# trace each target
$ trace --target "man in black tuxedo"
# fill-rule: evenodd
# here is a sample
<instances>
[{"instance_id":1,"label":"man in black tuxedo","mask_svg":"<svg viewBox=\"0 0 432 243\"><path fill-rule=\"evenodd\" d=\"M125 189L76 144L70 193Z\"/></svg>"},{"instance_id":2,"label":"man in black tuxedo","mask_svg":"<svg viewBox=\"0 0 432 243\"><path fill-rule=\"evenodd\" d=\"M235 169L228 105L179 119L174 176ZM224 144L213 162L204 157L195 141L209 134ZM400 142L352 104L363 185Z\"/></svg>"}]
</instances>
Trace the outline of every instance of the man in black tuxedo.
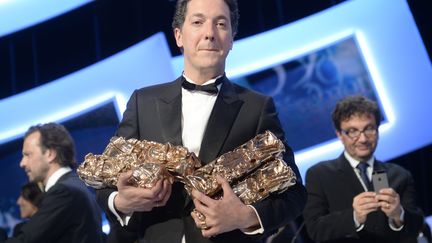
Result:
<instances>
[{"instance_id":1,"label":"man in black tuxedo","mask_svg":"<svg viewBox=\"0 0 432 243\"><path fill-rule=\"evenodd\" d=\"M177 4L173 24L173 28L176 42L184 55L184 74L173 82L140 89L132 94L117 132L118 136L181 145L196 153L203 162L207 163L219 156L239 146L268 129L284 141L284 134L275 109L272 99L243 88L230 82L225 75L225 60L232 47L234 35L237 31L238 15L236 0L179 0ZM151 189L135 188L127 183L130 173L122 174L119 178L116 191L110 189L98 190L97 194L100 205L106 210L111 221L125 225L130 230L138 232L145 242L254 242L295 218L302 212L306 198L306 192L301 182L291 149L286 145L285 161L293 168L299 178L297 185L280 194L271 197L251 206L244 205L233 192L226 180L219 178L219 182L222 186L224 197L220 200L214 200L197 191L193 191L193 200L186 194L182 184L176 183L172 185L167 181L160 181ZM194 207L205 215L205 221L200 220L191 211Z\"/></svg>"},{"instance_id":2,"label":"man in black tuxedo","mask_svg":"<svg viewBox=\"0 0 432 243\"><path fill-rule=\"evenodd\" d=\"M319 163L308 170L306 176L306 186L308 193L308 200L304 212L304 216L308 232L311 238L318 242L410 242L416 242L416 237L422 226L423 220L422 213L415 203L415 192L413 178L408 171L397 165L389 163L383 163L375 159L373 155L377 145L379 135L378 130L381 119L381 114L376 103L361 96L353 96L341 100L336 106L332 116L337 135L345 147L344 153L337 159ZM375 192L370 181L373 172L383 171L387 174L389 187Z\"/></svg>"},{"instance_id":3,"label":"man in black tuxedo","mask_svg":"<svg viewBox=\"0 0 432 243\"><path fill-rule=\"evenodd\" d=\"M26 132L22 151L23 157L19 165L25 170L31 182L42 182L44 186L45 192L40 202L38 210L29 220L25 225L23 225L13 238L6 240L7 243L23 242L46 243L74 243L78 242L87 243L97 243L102 242L101 219L100 210L93 195L90 193L85 185L72 170L75 165L75 152L73 140L65 128L61 125L52 123L34 126Z\"/></svg>"}]
</instances>

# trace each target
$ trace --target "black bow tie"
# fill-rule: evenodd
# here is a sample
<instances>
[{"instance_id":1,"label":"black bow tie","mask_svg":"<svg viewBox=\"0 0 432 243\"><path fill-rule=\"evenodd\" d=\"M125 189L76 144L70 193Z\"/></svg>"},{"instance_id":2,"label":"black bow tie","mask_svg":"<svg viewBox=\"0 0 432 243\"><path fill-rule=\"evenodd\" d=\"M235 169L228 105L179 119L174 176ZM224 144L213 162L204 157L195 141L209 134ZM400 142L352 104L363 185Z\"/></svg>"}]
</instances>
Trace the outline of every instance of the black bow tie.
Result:
<instances>
[{"instance_id":1,"label":"black bow tie","mask_svg":"<svg viewBox=\"0 0 432 243\"><path fill-rule=\"evenodd\" d=\"M182 87L188 90L193 91L193 90L197 91L201 91L206 92L212 94L217 94L219 90L218 90L217 86L222 83L223 79L223 76L219 78L213 83L205 85L197 85L189 82L183 77Z\"/></svg>"}]
</instances>

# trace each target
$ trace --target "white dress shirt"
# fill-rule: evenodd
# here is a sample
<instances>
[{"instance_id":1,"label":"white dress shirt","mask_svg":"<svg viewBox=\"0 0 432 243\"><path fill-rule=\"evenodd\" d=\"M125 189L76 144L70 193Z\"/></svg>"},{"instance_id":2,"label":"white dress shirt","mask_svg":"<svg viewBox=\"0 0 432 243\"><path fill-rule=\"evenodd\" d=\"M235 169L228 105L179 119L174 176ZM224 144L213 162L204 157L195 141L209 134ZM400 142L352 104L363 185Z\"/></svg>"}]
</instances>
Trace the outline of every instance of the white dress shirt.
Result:
<instances>
[{"instance_id":1,"label":"white dress shirt","mask_svg":"<svg viewBox=\"0 0 432 243\"><path fill-rule=\"evenodd\" d=\"M69 172L73 170L69 167L61 167L61 168L54 172L48 179L44 189L46 193L52 186L54 186L59 179L60 177Z\"/></svg>"},{"instance_id":2,"label":"white dress shirt","mask_svg":"<svg viewBox=\"0 0 432 243\"><path fill-rule=\"evenodd\" d=\"M212 111L217 98L217 94L211 94L207 92L194 90L189 90L182 88L182 140L183 144L190 152L194 152L198 156L200 151L201 143L204 136L205 129L206 129L211 112ZM203 85L214 83L219 76L206 82ZM197 84L187 77L188 76L183 75L188 82ZM220 90L222 84L220 84L216 87Z\"/></svg>"}]
</instances>

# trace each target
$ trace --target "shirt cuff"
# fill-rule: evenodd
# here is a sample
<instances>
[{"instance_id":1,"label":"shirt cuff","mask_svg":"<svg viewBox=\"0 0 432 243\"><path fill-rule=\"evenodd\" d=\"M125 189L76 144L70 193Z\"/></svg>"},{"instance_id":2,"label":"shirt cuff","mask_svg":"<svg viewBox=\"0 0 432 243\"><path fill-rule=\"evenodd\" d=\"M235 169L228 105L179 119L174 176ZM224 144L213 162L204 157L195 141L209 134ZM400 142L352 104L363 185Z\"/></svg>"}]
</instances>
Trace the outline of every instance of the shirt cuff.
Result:
<instances>
[{"instance_id":1,"label":"shirt cuff","mask_svg":"<svg viewBox=\"0 0 432 243\"><path fill-rule=\"evenodd\" d=\"M396 227L394 224L393 220L389 219L388 222L389 220L389 227L394 231L401 231L403 229L404 225L399 226L401 227ZM404 207L401 207L401 211L400 220L402 222L404 222L404 216L405 212L403 208Z\"/></svg>"},{"instance_id":2,"label":"shirt cuff","mask_svg":"<svg viewBox=\"0 0 432 243\"><path fill-rule=\"evenodd\" d=\"M364 227L364 224L360 224L357 220L355 216L355 212L353 210L353 218L355 225L356 229L356 233L357 232L361 231Z\"/></svg>"},{"instance_id":3,"label":"shirt cuff","mask_svg":"<svg viewBox=\"0 0 432 243\"><path fill-rule=\"evenodd\" d=\"M127 225L131 217L131 215L126 215L120 216L120 215L116 210L114 206L114 201L115 195L116 197L118 193L119 192L115 191L111 193L108 199L108 206L111 212L115 215L121 226L123 226Z\"/></svg>"},{"instance_id":4,"label":"shirt cuff","mask_svg":"<svg viewBox=\"0 0 432 243\"><path fill-rule=\"evenodd\" d=\"M260 226L261 227L257 229L252 231L242 231L244 234L249 235L253 235L260 234L264 233L264 228L262 224L262 222L260 218L258 213L254 207L250 205L246 205L249 207L253 209L258 219Z\"/></svg>"}]
</instances>

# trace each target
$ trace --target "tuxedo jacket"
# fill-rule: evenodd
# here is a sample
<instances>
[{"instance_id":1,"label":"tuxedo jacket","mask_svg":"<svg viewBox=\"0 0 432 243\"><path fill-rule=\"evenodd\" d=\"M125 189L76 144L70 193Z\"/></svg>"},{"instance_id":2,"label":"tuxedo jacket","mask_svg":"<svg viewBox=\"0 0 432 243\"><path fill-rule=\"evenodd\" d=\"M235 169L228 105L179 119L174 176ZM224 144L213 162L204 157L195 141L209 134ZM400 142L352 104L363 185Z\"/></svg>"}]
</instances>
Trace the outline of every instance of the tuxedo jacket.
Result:
<instances>
[{"instance_id":1,"label":"tuxedo jacket","mask_svg":"<svg viewBox=\"0 0 432 243\"><path fill-rule=\"evenodd\" d=\"M102 242L101 217L100 210L93 195L90 192L85 185L77 176L74 172L69 172L59 178L54 186L49 189L44 195L38 210L27 222L20 227L15 237L8 239L7 243L23 242L30 243L74 243L78 242L83 243L97 243Z\"/></svg>"},{"instance_id":2,"label":"tuxedo jacket","mask_svg":"<svg viewBox=\"0 0 432 243\"><path fill-rule=\"evenodd\" d=\"M308 193L308 200L304 212L304 217L309 235L312 239L318 242L390 242L394 243L401 242L416 242L416 237L423 224L423 217L421 212L415 203L415 192L414 183L411 175L408 171L397 165L389 163L384 163L374 160L374 171L385 171L388 177L389 187L394 189L400 196L400 201L405 211L404 219L405 223L402 231L393 231L389 226L388 217L380 210L368 214L364 228L357 233L353 217L353 197L365 191L355 172L343 154L338 159L322 162L312 167L307 171L306 178L306 186Z\"/></svg>"},{"instance_id":3,"label":"tuxedo jacket","mask_svg":"<svg viewBox=\"0 0 432 243\"><path fill-rule=\"evenodd\" d=\"M284 133L282 128L272 99L246 89L232 83L225 77L210 116L201 145L199 157L204 163L208 163L217 157L236 148L266 130L270 130L279 138L285 141ZM172 82L136 90L131 97L116 135L128 138L142 139L164 143L170 142L175 145L182 145L181 110L182 99L181 90L182 77ZM181 237L185 235L187 243L200 242L253 242L259 238L258 236L251 237L237 230L219 235L209 239L203 238L200 231L196 226L190 214L193 204L180 183L174 183L171 196L165 207L155 208L151 212L141 213L134 213L128 225L129 230L135 230L139 232L146 242L181 242ZM286 147L284 158L288 165L297 173L298 183L285 192L271 197L253 205L257 211L264 227L265 233L270 233L298 216L304 207L306 196L291 149L285 143ZM111 189L97 190L98 203L107 211L111 222L116 221L110 212L107 203Z\"/></svg>"}]
</instances>

